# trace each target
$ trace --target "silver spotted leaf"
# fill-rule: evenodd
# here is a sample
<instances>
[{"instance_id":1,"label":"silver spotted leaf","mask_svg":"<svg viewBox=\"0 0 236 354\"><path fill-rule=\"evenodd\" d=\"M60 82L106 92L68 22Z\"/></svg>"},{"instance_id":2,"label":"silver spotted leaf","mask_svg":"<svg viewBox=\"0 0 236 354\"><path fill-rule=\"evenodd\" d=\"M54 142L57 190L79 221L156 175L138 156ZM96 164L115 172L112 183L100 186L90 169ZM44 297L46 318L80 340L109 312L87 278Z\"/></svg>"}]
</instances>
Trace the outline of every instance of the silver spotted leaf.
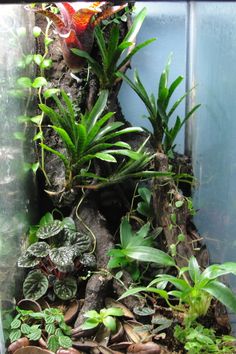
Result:
<instances>
[{"instance_id":1,"label":"silver spotted leaf","mask_svg":"<svg viewBox=\"0 0 236 354\"><path fill-rule=\"evenodd\" d=\"M39 259L35 256L27 252L26 253L19 257L18 262L18 267L27 268L31 268L39 264L40 263L40 259Z\"/></svg>"},{"instance_id":2,"label":"silver spotted leaf","mask_svg":"<svg viewBox=\"0 0 236 354\"><path fill-rule=\"evenodd\" d=\"M37 242L28 247L27 252L37 257L44 257L48 256L50 248L48 244L47 243L42 241L43 242Z\"/></svg>"},{"instance_id":3,"label":"silver spotted leaf","mask_svg":"<svg viewBox=\"0 0 236 354\"><path fill-rule=\"evenodd\" d=\"M81 256L80 261L80 262L84 267L92 269L96 268L96 258L93 254L89 253L85 253Z\"/></svg>"},{"instance_id":4,"label":"silver spotted leaf","mask_svg":"<svg viewBox=\"0 0 236 354\"><path fill-rule=\"evenodd\" d=\"M64 247L54 248L49 251L49 256L52 262L57 266L64 267L70 265L72 262L73 264L74 253L73 248L70 246L66 246Z\"/></svg>"},{"instance_id":5,"label":"silver spotted leaf","mask_svg":"<svg viewBox=\"0 0 236 354\"><path fill-rule=\"evenodd\" d=\"M24 297L27 299L37 300L43 296L47 292L48 286L48 280L46 276L40 272L38 271L34 271L29 273L25 280L23 285L23 289Z\"/></svg>"},{"instance_id":6,"label":"silver spotted leaf","mask_svg":"<svg viewBox=\"0 0 236 354\"><path fill-rule=\"evenodd\" d=\"M92 244L91 237L87 234L78 233L76 243L73 244L74 249L74 253L75 257L80 256L80 254L87 252L91 249Z\"/></svg>"},{"instance_id":7,"label":"silver spotted leaf","mask_svg":"<svg viewBox=\"0 0 236 354\"><path fill-rule=\"evenodd\" d=\"M71 217L67 217L63 219L64 229L65 240L64 244L66 245L70 245L76 242L77 237L77 233L75 224L74 220Z\"/></svg>"},{"instance_id":8,"label":"silver spotted leaf","mask_svg":"<svg viewBox=\"0 0 236 354\"><path fill-rule=\"evenodd\" d=\"M70 272L70 273L74 271L74 262L71 263L64 266L61 266L57 265L57 269L61 272L63 273L67 273Z\"/></svg>"},{"instance_id":9,"label":"silver spotted leaf","mask_svg":"<svg viewBox=\"0 0 236 354\"><path fill-rule=\"evenodd\" d=\"M64 226L63 222L59 220L54 220L46 225L40 226L36 234L37 237L41 239L46 239L54 236L60 233Z\"/></svg>"},{"instance_id":10,"label":"silver spotted leaf","mask_svg":"<svg viewBox=\"0 0 236 354\"><path fill-rule=\"evenodd\" d=\"M63 300L68 300L74 298L77 292L77 283L75 278L71 277L66 277L65 279L61 280L56 280L54 284L54 292L57 296L59 298Z\"/></svg>"}]
</instances>

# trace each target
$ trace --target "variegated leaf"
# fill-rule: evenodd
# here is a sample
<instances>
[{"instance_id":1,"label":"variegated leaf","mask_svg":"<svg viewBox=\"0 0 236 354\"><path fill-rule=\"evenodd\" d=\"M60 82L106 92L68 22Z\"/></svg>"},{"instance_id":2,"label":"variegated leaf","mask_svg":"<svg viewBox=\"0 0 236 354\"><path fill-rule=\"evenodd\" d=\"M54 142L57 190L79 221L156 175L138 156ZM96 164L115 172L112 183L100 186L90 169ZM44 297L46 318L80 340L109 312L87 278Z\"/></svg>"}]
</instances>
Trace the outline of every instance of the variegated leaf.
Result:
<instances>
[{"instance_id":1,"label":"variegated leaf","mask_svg":"<svg viewBox=\"0 0 236 354\"><path fill-rule=\"evenodd\" d=\"M56 280L54 284L54 291L55 293L58 297L59 298L63 300L68 300L74 298L76 294L77 290L77 283L74 277L66 277L65 279L61 280Z\"/></svg>"},{"instance_id":2,"label":"variegated leaf","mask_svg":"<svg viewBox=\"0 0 236 354\"><path fill-rule=\"evenodd\" d=\"M60 233L60 232L63 228L64 227L63 223L59 220L55 220L45 225L41 226L38 230L36 234L37 237L41 239L46 239L56 235Z\"/></svg>"},{"instance_id":3,"label":"variegated leaf","mask_svg":"<svg viewBox=\"0 0 236 354\"><path fill-rule=\"evenodd\" d=\"M35 256L27 252L21 256L18 260L18 267L29 268L31 268L39 264L40 260Z\"/></svg>"},{"instance_id":4,"label":"variegated leaf","mask_svg":"<svg viewBox=\"0 0 236 354\"><path fill-rule=\"evenodd\" d=\"M28 247L27 252L37 257L46 257L49 253L49 245L45 242L37 242Z\"/></svg>"},{"instance_id":5,"label":"variegated leaf","mask_svg":"<svg viewBox=\"0 0 236 354\"><path fill-rule=\"evenodd\" d=\"M85 253L81 256L80 261L82 265L83 263L84 267L95 269L93 268L96 268L96 259L94 255L90 253Z\"/></svg>"},{"instance_id":6,"label":"variegated leaf","mask_svg":"<svg viewBox=\"0 0 236 354\"><path fill-rule=\"evenodd\" d=\"M70 265L73 261L74 255L73 248L70 246L64 246L66 247L54 248L49 251L49 256L52 262L57 266L59 266L64 267Z\"/></svg>"}]
</instances>

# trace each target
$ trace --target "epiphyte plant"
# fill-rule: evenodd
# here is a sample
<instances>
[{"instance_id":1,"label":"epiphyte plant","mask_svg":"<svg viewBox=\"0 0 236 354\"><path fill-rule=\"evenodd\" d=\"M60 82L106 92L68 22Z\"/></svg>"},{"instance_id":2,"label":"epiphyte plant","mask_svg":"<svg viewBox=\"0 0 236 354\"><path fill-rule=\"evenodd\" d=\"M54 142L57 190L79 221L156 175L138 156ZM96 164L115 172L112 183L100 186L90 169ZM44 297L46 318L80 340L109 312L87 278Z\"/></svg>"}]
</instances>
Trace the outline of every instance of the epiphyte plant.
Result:
<instances>
[{"instance_id":1,"label":"epiphyte plant","mask_svg":"<svg viewBox=\"0 0 236 354\"><path fill-rule=\"evenodd\" d=\"M169 73L171 62L171 55L166 66L162 73L160 78L157 98L152 94L149 95L139 77L137 70L134 73L134 83L128 77L128 76L120 72L117 72L117 76L121 78L129 84L129 85L136 93L144 103L148 112L147 118L150 122L152 127L152 142L155 148L168 154L170 157L173 156L174 142L178 134L185 123L201 105L194 106L186 115L182 120L178 115L172 127L169 124L170 119L180 104L185 99L189 92L187 92L182 96L169 108L170 101L173 94L183 80L183 76L178 76L168 87Z\"/></svg>"},{"instance_id":2,"label":"epiphyte plant","mask_svg":"<svg viewBox=\"0 0 236 354\"><path fill-rule=\"evenodd\" d=\"M101 309L99 313L95 310L91 310L86 312L84 315L85 319L86 318L85 322L81 325L81 329L85 330L95 328L101 324L102 324L112 332L115 332L117 326L115 317L123 316L124 314L122 308L111 307L107 308Z\"/></svg>"},{"instance_id":3,"label":"epiphyte plant","mask_svg":"<svg viewBox=\"0 0 236 354\"><path fill-rule=\"evenodd\" d=\"M52 127L60 137L66 149L66 154L53 149L45 144L41 144L45 149L56 155L63 161L66 172L66 181L69 186L73 180L81 177L85 177L86 173L94 173L93 159L97 159L112 163L117 163L115 155L125 156L131 159L138 160L141 154L131 150L130 145L122 141L113 141L118 137L125 134L142 131L142 128L136 127L120 128L125 124L121 122L108 122L114 113L110 112L102 116L104 110L108 99L108 90L103 90L91 111L81 114L79 118L73 107L73 104L68 95L63 91L61 92L64 103L59 100L57 96L53 96L58 108L58 112L43 103L39 105L40 109L49 117L52 123Z\"/></svg>"},{"instance_id":4,"label":"epiphyte plant","mask_svg":"<svg viewBox=\"0 0 236 354\"><path fill-rule=\"evenodd\" d=\"M108 40L106 41L103 31L98 25L95 29L95 37L101 57L101 63L98 63L97 59L92 57L88 52L77 48L72 49L72 52L87 60L88 63L92 70L98 78L100 83L100 89L111 88L117 80L116 74L126 68L129 63L131 58L141 49L156 40L154 37L135 46L135 40L138 33L147 14L147 9L143 8L137 15L126 35L121 41L120 38L120 34L119 25L114 23L111 30Z\"/></svg>"},{"instance_id":5,"label":"epiphyte plant","mask_svg":"<svg viewBox=\"0 0 236 354\"><path fill-rule=\"evenodd\" d=\"M69 68L74 72L79 71L84 64L84 60L80 58L71 52L71 48L77 48L86 52L90 52L93 45L93 38L94 28L103 20L126 7L127 4L117 5L119 6L113 6L108 2L99 2L87 3L83 2L80 4L76 2L77 11L75 8L73 3L65 2L63 3L56 3L56 5L60 11L60 16L49 10L43 9L36 10L36 12L48 17L52 21L56 28L60 41L64 59Z\"/></svg>"}]
</instances>

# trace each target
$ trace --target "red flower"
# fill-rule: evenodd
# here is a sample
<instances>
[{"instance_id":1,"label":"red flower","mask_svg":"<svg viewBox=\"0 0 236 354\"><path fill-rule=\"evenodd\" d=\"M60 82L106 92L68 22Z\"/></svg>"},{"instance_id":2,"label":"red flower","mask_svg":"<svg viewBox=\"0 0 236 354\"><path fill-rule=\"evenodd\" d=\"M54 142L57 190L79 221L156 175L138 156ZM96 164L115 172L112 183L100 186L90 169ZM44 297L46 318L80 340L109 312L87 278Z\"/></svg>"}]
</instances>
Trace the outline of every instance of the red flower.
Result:
<instances>
[{"instance_id":1,"label":"red flower","mask_svg":"<svg viewBox=\"0 0 236 354\"><path fill-rule=\"evenodd\" d=\"M127 4L117 6L113 6L107 2L95 2L91 3L87 2L80 2L72 4L67 2L62 3L56 3L56 5L60 11L60 16L48 10L36 10L37 13L40 13L48 17L53 23L59 36L62 49L63 56L66 63L72 71L77 72L84 64L84 60L71 52L71 48L77 48L89 52L91 51L93 44L93 35L95 26L108 17L124 8Z\"/></svg>"}]
</instances>

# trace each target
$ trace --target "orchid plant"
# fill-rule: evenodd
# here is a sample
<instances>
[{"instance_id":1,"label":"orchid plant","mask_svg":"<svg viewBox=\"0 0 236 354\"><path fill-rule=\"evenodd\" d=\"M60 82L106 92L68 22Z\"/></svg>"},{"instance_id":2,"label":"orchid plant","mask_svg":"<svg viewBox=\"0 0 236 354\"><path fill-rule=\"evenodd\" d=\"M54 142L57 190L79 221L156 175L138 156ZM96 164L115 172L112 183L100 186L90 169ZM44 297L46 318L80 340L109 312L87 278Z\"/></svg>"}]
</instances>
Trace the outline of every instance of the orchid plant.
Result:
<instances>
[{"instance_id":1,"label":"orchid plant","mask_svg":"<svg viewBox=\"0 0 236 354\"><path fill-rule=\"evenodd\" d=\"M60 40L63 56L66 63L73 72L79 71L84 64L84 59L80 58L70 51L74 47L89 53L91 51L93 44L93 36L95 27L104 20L126 7L127 4L124 4L116 6L111 6L111 3L107 2L84 2L76 3L75 5L68 2L56 3L57 8L60 10L60 16L47 9L39 9L35 11L47 17L53 22Z\"/></svg>"}]
</instances>

